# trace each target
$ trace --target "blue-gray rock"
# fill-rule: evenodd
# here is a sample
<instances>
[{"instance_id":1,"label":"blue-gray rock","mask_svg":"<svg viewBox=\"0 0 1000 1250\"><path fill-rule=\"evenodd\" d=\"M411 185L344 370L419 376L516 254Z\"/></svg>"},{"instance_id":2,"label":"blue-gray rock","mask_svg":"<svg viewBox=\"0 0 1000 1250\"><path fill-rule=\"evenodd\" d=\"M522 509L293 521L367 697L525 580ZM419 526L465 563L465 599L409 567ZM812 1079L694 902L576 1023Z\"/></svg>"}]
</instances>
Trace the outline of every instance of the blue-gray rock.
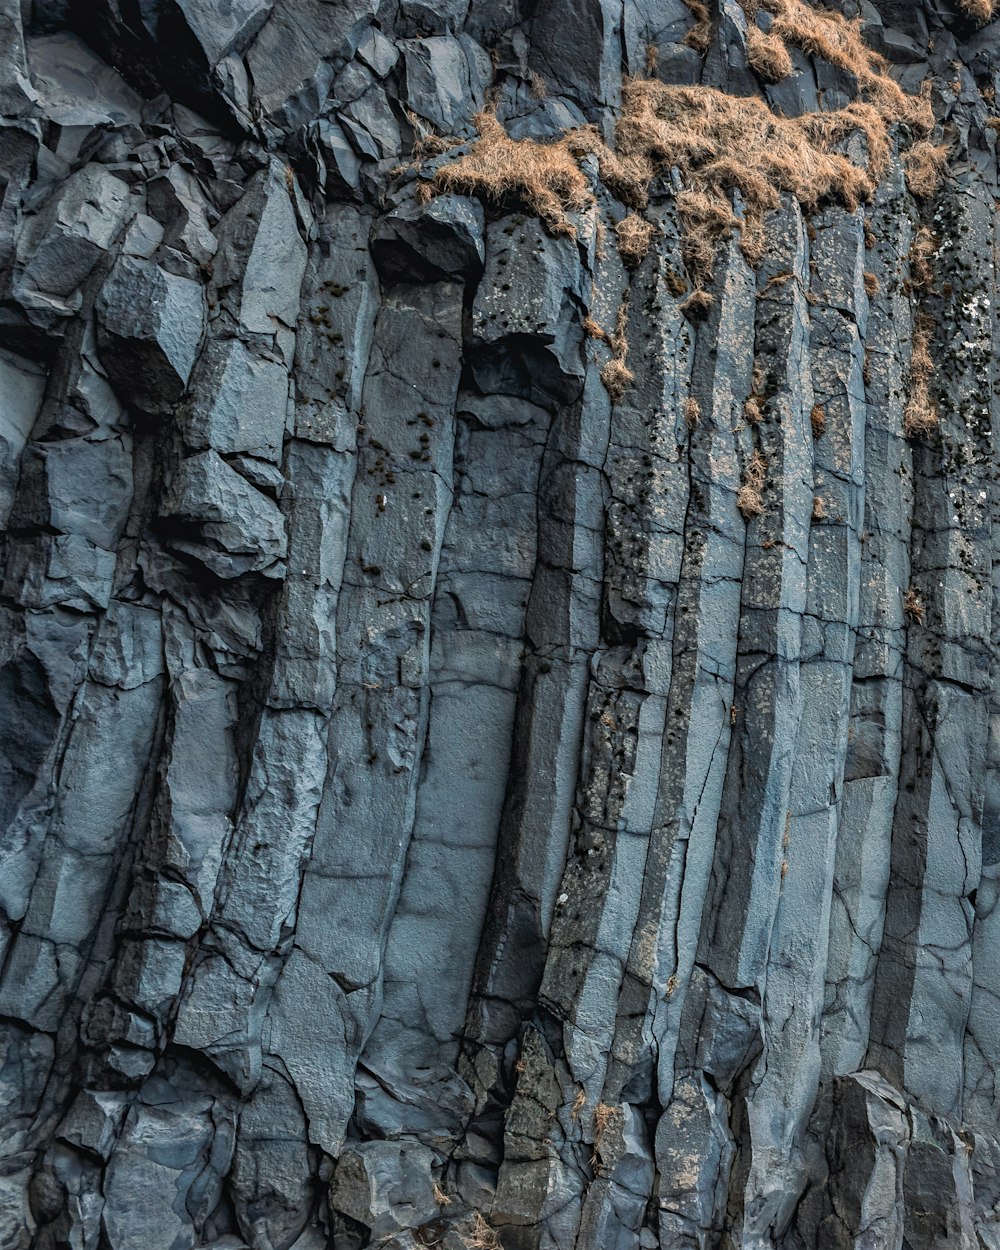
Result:
<instances>
[{"instance_id":1,"label":"blue-gray rock","mask_svg":"<svg viewBox=\"0 0 1000 1250\"><path fill-rule=\"evenodd\" d=\"M101 360L125 405L159 416L169 411L183 395L202 342L205 325L205 299L200 282L175 275L149 261L122 256L103 285L96 306Z\"/></svg>"},{"instance_id":2,"label":"blue-gray rock","mask_svg":"<svg viewBox=\"0 0 1000 1250\"><path fill-rule=\"evenodd\" d=\"M816 0L225 0L0 0L0 893L0 1246L26 1250L1000 1250L1000 769L996 208L1000 19L983 0L835 0L840 23ZM801 115L878 184L857 204L759 182L753 128L689 132L694 101L721 106L772 112L775 145ZM859 36L935 111L933 131L905 122ZM646 144L657 166L644 201L597 141L629 160ZM784 30L793 73L765 83L759 36ZM710 159L741 228L716 241L728 211L690 168ZM486 176L453 195L438 175L470 155ZM516 146L496 143L481 111L492 112ZM873 119L890 109L885 160Z\"/></svg>"},{"instance_id":3,"label":"blue-gray rock","mask_svg":"<svg viewBox=\"0 0 1000 1250\"><path fill-rule=\"evenodd\" d=\"M469 198L449 195L435 198L426 205L407 205L395 210L381 221L372 237L371 250L380 273L386 281L429 281L447 279L462 281L476 277L482 269L484 260L484 212L478 201Z\"/></svg>"},{"instance_id":4,"label":"blue-gray rock","mask_svg":"<svg viewBox=\"0 0 1000 1250\"><path fill-rule=\"evenodd\" d=\"M32 320L51 327L58 318L69 316L83 305L79 287L110 248L128 215L129 195L127 184L99 164L86 164L60 185L27 217L17 239L17 258L12 284L13 292Z\"/></svg>"},{"instance_id":5,"label":"blue-gray rock","mask_svg":"<svg viewBox=\"0 0 1000 1250\"><path fill-rule=\"evenodd\" d=\"M212 449L184 459L173 474L159 512L167 543L176 550L192 555L219 577L232 578L252 571L276 578L282 576L286 542L283 518L275 503L255 488Z\"/></svg>"}]
</instances>

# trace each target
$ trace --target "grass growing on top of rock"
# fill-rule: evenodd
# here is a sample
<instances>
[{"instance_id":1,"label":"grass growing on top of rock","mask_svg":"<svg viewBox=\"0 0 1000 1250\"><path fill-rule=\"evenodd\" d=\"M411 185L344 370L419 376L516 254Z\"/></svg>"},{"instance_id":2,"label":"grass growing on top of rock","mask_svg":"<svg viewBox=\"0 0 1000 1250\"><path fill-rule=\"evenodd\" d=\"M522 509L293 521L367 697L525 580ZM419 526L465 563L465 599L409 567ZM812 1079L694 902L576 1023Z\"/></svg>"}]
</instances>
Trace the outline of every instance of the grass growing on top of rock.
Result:
<instances>
[{"instance_id":1,"label":"grass growing on top of rock","mask_svg":"<svg viewBox=\"0 0 1000 1250\"><path fill-rule=\"evenodd\" d=\"M904 166L907 185L912 194L919 199L927 199L934 195L938 188L947 158L947 145L935 145L923 139L914 145L904 158Z\"/></svg>"},{"instance_id":2,"label":"grass growing on top of rock","mask_svg":"<svg viewBox=\"0 0 1000 1250\"><path fill-rule=\"evenodd\" d=\"M511 139L494 113L486 109L473 118L479 137L458 161L442 166L435 175L432 185L437 190L480 195L497 203L515 196L543 221L553 235L575 236L575 229L566 214L584 209L594 200L591 188L566 138L550 144Z\"/></svg>"},{"instance_id":3,"label":"grass growing on top of rock","mask_svg":"<svg viewBox=\"0 0 1000 1250\"><path fill-rule=\"evenodd\" d=\"M676 166L685 185L676 202L683 227L685 261L696 288L709 281L718 243L737 229L746 259L756 266L764 256L764 215L779 206L781 192L790 193L805 208L836 199L850 209L871 198L890 160L889 126L903 122L918 136L928 135L934 120L925 97L907 95L887 73L887 62L863 42L859 22L810 8L801 0L740 0L749 21L749 54L761 77L773 82L792 70L787 48L791 44L854 75L860 97L837 110L788 118L775 115L761 97L736 97L710 87L668 85L655 80L627 79L613 146L606 144L594 126L575 128L549 143L510 139L494 112L482 111L474 119L479 136L461 156L437 169L431 184L436 190L480 195L496 203L514 200L538 215L554 235L574 236L572 215L595 203L593 190L579 163L587 156L596 157L602 182L630 208L642 212L648 201L650 184L657 175ZM857 132L864 136L867 156L858 164L840 150L845 140ZM921 187L928 157L939 153L926 143L911 166ZM626 260L639 257L638 239L626 232L620 239ZM771 15L771 30L765 35L754 23L760 9ZM735 216L730 199L734 189L743 197L742 219Z\"/></svg>"}]
</instances>

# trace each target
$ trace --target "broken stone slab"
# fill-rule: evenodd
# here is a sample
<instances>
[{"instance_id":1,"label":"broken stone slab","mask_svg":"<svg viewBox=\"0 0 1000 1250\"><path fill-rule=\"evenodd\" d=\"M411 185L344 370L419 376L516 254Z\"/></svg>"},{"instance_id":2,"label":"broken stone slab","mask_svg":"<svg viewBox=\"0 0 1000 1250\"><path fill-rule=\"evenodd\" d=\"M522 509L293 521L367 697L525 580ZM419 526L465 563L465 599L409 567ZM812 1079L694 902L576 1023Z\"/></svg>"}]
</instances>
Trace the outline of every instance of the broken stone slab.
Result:
<instances>
[{"instance_id":1,"label":"broken stone slab","mask_svg":"<svg viewBox=\"0 0 1000 1250\"><path fill-rule=\"evenodd\" d=\"M622 6L610 0L553 0L540 11L531 46L531 67L541 74L546 81L558 84L562 92L578 100L592 120L601 108L619 105L621 88L620 53Z\"/></svg>"},{"instance_id":2,"label":"broken stone slab","mask_svg":"<svg viewBox=\"0 0 1000 1250\"><path fill-rule=\"evenodd\" d=\"M372 254L381 277L386 281L419 282L447 279L463 281L480 273L484 262L484 212L480 203L468 197L448 195L434 198L427 205L409 204L396 209L378 224L371 242Z\"/></svg>"},{"instance_id":3,"label":"broken stone slab","mask_svg":"<svg viewBox=\"0 0 1000 1250\"><path fill-rule=\"evenodd\" d=\"M228 1179L233 1193L237 1219L241 1230L251 1245L293 1246L307 1224L313 1205L311 1165L307 1144L307 1127L302 1108L294 1089L280 1072L265 1067L260 1082L241 1108L233 1170Z\"/></svg>"},{"instance_id":4,"label":"broken stone slab","mask_svg":"<svg viewBox=\"0 0 1000 1250\"><path fill-rule=\"evenodd\" d=\"M105 439L73 438L31 443L22 458L19 500L23 517L29 524L68 534L80 535L107 552L113 552L125 525L132 496L131 439L112 436Z\"/></svg>"},{"instance_id":5,"label":"broken stone slab","mask_svg":"<svg viewBox=\"0 0 1000 1250\"><path fill-rule=\"evenodd\" d=\"M471 132L471 117L483 107L486 90L492 76L489 56L473 39L463 36L441 36L405 41L402 45L408 94L415 112L432 123L440 132L449 136Z\"/></svg>"},{"instance_id":6,"label":"broken stone slab","mask_svg":"<svg viewBox=\"0 0 1000 1250\"><path fill-rule=\"evenodd\" d=\"M99 57L76 35L65 31L50 35L29 36L25 44L32 81L38 93L40 109L48 120L62 127L81 127L138 125L141 121L141 98L116 71Z\"/></svg>"},{"instance_id":7,"label":"broken stone slab","mask_svg":"<svg viewBox=\"0 0 1000 1250\"><path fill-rule=\"evenodd\" d=\"M583 383L582 334L574 307L583 306L585 275L576 241L566 238L553 238L537 219L516 214L490 223L486 236L486 264L472 307L472 337L467 361L479 388L484 394L516 395L546 407L564 403L581 391Z\"/></svg>"},{"instance_id":8,"label":"broken stone slab","mask_svg":"<svg viewBox=\"0 0 1000 1250\"><path fill-rule=\"evenodd\" d=\"M316 0L277 0L245 58L259 106L272 117L273 123L289 131L318 114L336 68L352 58L378 7L378 0L348 0L332 5Z\"/></svg>"},{"instance_id":9,"label":"broken stone slab","mask_svg":"<svg viewBox=\"0 0 1000 1250\"><path fill-rule=\"evenodd\" d=\"M306 247L301 239L283 165L273 160L270 165L251 179L244 194L222 220L216 231L219 248L214 267L213 286L221 295L222 303L244 330L252 334L274 335L282 329L295 327L299 309L299 294L306 263Z\"/></svg>"},{"instance_id":10,"label":"broken stone slab","mask_svg":"<svg viewBox=\"0 0 1000 1250\"><path fill-rule=\"evenodd\" d=\"M213 211L192 172L173 164L163 175L147 184L147 208L160 223L166 242L189 255L199 265L208 265L215 254L218 245L209 223L209 216Z\"/></svg>"},{"instance_id":11,"label":"broken stone slab","mask_svg":"<svg viewBox=\"0 0 1000 1250\"><path fill-rule=\"evenodd\" d=\"M32 545L19 544L11 558L3 587L23 606L36 609L58 606L79 612L89 612L107 607L110 599L115 563L114 553L101 549L78 534L40 535Z\"/></svg>"},{"instance_id":12,"label":"broken stone slab","mask_svg":"<svg viewBox=\"0 0 1000 1250\"><path fill-rule=\"evenodd\" d=\"M396 46L375 26L368 29L358 44L357 58L366 65L380 78L384 78L397 63L400 54Z\"/></svg>"},{"instance_id":13,"label":"broken stone slab","mask_svg":"<svg viewBox=\"0 0 1000 1250\"><path fill-rule=\"evenodd\" d=\"M330 1203L336 1209L369 1228L373 1239L388 1237L404 1229L415 1228L439 1215L439 1207L434 1195L433 1168L437 1161L434 1152L426 1146L405 1140L351 1143L341 1152L330 1189Z\"/></svg>"},{"instance_id":14,"label":"broken stone slab","mask_svg":"<svg viewBox=\"0 0 1000 1250\"><path fill-rule=\"evenodd\" d=\"M149 261L123 256L116 264L102 288L97 304L99 354L116 390L126 404L153 415L164 415L176 404L184 392L203 339L205 320L204 292L199 282L172 274Z\"/></svg>"},{"instance_id":15,"label":"broken stone slab","mask_svg":"<svg viewBox=\"0 0 1000 1250\"><path fill-rule=\"evenodd\" d=\"M107 254L124 223L129 210L129 191L126 183L98 164L88 164L71 175L34 214L25 219L17 241L17 260L11 291L34 323L47 329L82 306L81 286L103 255Z\"/></svg>"},{"instance_id":16,"label":"broken stone slab","mask_svg":"<svg viewBox=\"0 0 1000 1250\"><path fill-rule=\"evenodd\" d=\"M210 447L224 455L244 453L271 461L280 459L288 402L288 376L282 364L253 353L239 339L213 339L207 344L191 383L191 398L183 417L185 440L194 448Z\"/></svg>"},{"instance_id":17,"label":"broken stone slab","mask_svg":"<svg viewBox=\"0 0 1000 1250\"><path fill-rule=\"evenodd\" d=\"M385 90L379 85L373 83L368 90L345 106L339 114L342 125L362 160L396 160L402 153L402 131Z\"/></svg>"},{"instance_id":18,"label":"broken stone slab","mask_svg":"<svg viewBox=\"0 0 1000 1250\"><path fill-rule=\"evenodd\" d=\"M273 0L230 0L224 5L207 5L196 0L169 0L164 7L168 13L173 9L186 24L199 45L209 66L213 66L232 53L245 51L267 19L273 6Z\"/></svg>"},{"instance_id":19,"label":"broken stone slab","mask_svg":"<svg viewBox=\"0 0 1000 1250\"><path fill-rule=\"evenodd\" d=\"M310 130L310 146L314 151L318 166L319 180L329 193L350 194L360 186L361 161L340 124L330 119L319 119Z\"/></svg>"},{"instance_id":20,"label":"broken stone slab","mask_svg":"<svg viewBox=\"0 0 1000 1250\"><path fill-rule=\"evenodd\" d=\"M20 459L39 412L45 387L45 374L28 359L0 352L0 528L5 527L14 502Z\"/></svg>"},{"instance_id":21,"label":"broken stone slab","mask_svg":"<svg viewBox=\"0 0 1000 1250\"><path fill-rule=\"evenodd\" d=\"M269 577L283 576L286 545L284 519L276 504L233 469L212 449L181 461L169 486L160 512L161 524L168 545L195 558L219 577L229 579L253 572Z\"/></svg>"}]
</instances>

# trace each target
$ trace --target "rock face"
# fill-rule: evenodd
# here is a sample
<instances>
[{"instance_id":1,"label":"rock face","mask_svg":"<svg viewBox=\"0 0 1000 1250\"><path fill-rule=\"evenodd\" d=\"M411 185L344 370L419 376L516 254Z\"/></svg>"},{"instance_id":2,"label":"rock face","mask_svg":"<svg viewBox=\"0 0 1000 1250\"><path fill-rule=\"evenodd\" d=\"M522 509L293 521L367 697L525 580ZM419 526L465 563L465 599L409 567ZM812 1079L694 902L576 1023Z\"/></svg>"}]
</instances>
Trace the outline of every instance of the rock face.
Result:
<instances>
[{"instance_id":1,"label":"rock face","mask_svg":"<svg viewBox=\"0 0 1000 1250\"><path fill-rule=\"evenodd\" d=\"M996 282L1000 37L987 0L838 0L854 27L787 0L0 0L0 875L0 1245L11 1250L418 1250L927 1250L1000 1250L1000 583ZM758 169L794 133L820 164ZM691 119L752 101L726 142Z\"/></svg>"}]
</instances>

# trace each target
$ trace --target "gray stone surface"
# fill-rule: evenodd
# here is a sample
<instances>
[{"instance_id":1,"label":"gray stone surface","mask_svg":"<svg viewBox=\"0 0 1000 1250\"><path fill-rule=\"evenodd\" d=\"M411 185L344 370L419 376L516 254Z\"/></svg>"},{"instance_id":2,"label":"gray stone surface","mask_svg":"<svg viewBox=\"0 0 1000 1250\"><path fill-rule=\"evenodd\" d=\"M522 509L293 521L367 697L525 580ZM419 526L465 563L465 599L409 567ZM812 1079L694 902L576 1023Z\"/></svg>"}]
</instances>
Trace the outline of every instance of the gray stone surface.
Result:
<instances>
[{"instance_id":1,"label":"gray stone surface","mask_svg":"<svg viewBox=\"0 0 1000 1250\"><path fill-rule=\"evenodd\" d=\"M0 0L0 1247L9 1250L1000 1250L1000 594L996 297L1000 21L977 23L958 1L839 0L909 92L927 83L947 161L938 191L917 200L904 175L909 128L899 124L871 203L801 205L786 193L765 221L763 262L751 269L735 237L720 244L702 317L689 306L680 173L665 166L650 187L651 250L624 265L614 231L628 209L593 157L579 157L591 196L555 235L517 192L434 194L430 179L475 142L477 111L493 108L513 138L549 142L584 124L611 141L627 75L763 98L780 115L836 108L864 91L808 38L779 84L753 73L753 34L799 0L691 4L681 0ZM929 332L937 428L906 438L915 339ZM736 503L754 453L764 456L763 512L745 518ZM629 384L601 382L625 340ZM740 151L728 152L735 210L742 213Z\"/></svg>"}]
</instances>

